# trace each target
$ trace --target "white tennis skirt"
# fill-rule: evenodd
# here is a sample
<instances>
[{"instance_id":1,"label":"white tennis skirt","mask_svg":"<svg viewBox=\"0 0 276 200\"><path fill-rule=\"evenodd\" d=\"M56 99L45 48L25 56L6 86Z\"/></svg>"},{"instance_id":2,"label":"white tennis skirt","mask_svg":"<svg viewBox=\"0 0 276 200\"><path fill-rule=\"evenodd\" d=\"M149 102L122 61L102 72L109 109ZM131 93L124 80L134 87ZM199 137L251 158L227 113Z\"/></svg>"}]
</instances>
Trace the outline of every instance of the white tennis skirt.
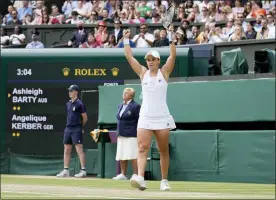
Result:
<instances>
[{"instance_id":1,"label":"white tennis skirt","mask_svg":"<svg viewBox=\"0 0 276 200\"><path fill-rule=\"evenodd\" d=\"M163 117L158 117L154 118L142 116L139 117L137 129L142 128L142 129L153 130L158 130L169 129L171 130L176 128L175 122L172 116L170 114L169 116Z\"/></svg>"},{"instance_id":2,"label":"white tennis skirt","mask_svg":"<svg viewBox=\"0 0 276 200\"><path fill-rule=\"evenodd\" d=\"M126 137L118 136L117 141L117 146L116 159L117 161L122 160L130 160L137 159L138 151L138 147L137 138L133 137Z\"/></svg>"}]
</instances>

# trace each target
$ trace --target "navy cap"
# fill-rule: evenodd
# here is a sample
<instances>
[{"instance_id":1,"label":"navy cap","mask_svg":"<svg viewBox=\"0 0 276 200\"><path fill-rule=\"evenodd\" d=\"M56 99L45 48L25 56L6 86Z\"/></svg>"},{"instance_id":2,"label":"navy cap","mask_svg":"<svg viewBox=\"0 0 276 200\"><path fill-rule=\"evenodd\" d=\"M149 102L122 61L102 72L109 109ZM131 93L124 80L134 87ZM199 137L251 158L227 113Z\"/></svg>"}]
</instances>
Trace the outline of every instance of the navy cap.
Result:
<instances>
[{"instance_id":1,"label":"navy cap","mask_svg":"<svg viewBox=\"0 0 276 200\"><path fill-rule=\"evenodd\" d=\"M70 91L75 91L73 90L78 91L79 91L79 87L76 85L72 85L67 89Z\"/></svg>"}]
</instances>

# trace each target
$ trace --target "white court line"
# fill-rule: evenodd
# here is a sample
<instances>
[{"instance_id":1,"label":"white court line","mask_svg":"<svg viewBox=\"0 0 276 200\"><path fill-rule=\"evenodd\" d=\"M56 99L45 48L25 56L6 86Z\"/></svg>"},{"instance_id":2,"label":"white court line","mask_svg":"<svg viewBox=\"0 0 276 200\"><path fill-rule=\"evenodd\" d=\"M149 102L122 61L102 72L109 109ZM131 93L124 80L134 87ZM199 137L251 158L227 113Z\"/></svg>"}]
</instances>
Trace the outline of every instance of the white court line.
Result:
<instances>
[{"instance_id":1,"label":"white court line","mask_svg":"<svg viewBox=\"0 0 276 200\"><path fill-rule=\"evenodd\" d=\"M65 197L72 197L72 195L68 196L64 194L51 193L39 192L34 192L28 191L30 192L18 191L1 191L1 193L14 193L25 194L44 195L56 196ZM111 199L142 199L140 198L136 198L120 197L116 197L100 196L84 195L73 195L73 197L77 197L90 198L94 198L92 197L96 198Z\"/></svg>"}]
</instances>

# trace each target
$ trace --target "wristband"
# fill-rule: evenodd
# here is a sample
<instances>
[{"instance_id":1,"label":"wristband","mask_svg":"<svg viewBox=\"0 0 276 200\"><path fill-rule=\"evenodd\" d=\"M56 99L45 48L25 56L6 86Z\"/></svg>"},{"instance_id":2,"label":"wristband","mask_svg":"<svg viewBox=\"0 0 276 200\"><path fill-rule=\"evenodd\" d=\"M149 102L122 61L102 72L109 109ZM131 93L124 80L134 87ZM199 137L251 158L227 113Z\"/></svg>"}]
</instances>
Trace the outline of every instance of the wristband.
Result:
<instances>
[{"instance_id":1,"label":"wristband","mask_svg":"<svg viewBox=\"0 0 276 200\"><path fill-rule=\"evenodd\" d=\"M124 45L129 45L129 39L124 39L123 41Z\"/></svg>"}]
</instances>

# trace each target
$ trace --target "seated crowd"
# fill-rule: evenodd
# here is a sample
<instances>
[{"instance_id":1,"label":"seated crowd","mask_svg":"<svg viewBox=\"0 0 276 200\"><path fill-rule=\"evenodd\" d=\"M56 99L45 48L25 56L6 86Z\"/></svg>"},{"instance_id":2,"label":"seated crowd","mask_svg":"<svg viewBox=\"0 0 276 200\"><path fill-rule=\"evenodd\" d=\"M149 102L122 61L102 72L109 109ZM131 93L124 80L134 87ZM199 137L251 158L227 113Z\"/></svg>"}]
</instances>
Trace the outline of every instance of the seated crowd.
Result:
<instances>
[{"instance_id":1,"label":"seated crowd","mask_svg":"<svg viewBox=\"0 0 276 200\"><path fill-rule=\"evenodd\" d=\"M153 47L168 46L167 31L162 28L154 30L150 33L148 29L148 24L159 23L161 28L169 2L164 0L140 1L108 0L103 1L95 0L65 0L61 10L55 5L51 5L51 12L48 7L44 5L45 1L37 1L35 5L30 5L29 1L17 1L8 7L8 13L0 16L1 32L1 46L22 44L26 43L26 37L21 30L21 25L37 25L68 24L76 24L78 29L68 42L68 46L79 48L104 48L123 47L122 40L122 27L125 24L137 24L140 28L138 33L132 33L131 47ZM219 1L204 0L200 1L187 0L182 3L175 3L175 11L174 22L179 22L181 26L175 27L176 45L211 43L252 39L266 39L275 38L275 22L276 16L275 5L275 1L253 1L239 0L233 1L229 0ZM5 25L14 25L14 33L8 36L5 29ZM95 30L87 31L84 24L95 24ZM200 30L200 26L193 24L197 22L206 24L204 29ZM114 30L107 31L108 24L114 24ZM226 22L225 26L221 25L220 21ZM37 45L37 48L42 48L44 45Z\"/></svg>"}]
</instances>

